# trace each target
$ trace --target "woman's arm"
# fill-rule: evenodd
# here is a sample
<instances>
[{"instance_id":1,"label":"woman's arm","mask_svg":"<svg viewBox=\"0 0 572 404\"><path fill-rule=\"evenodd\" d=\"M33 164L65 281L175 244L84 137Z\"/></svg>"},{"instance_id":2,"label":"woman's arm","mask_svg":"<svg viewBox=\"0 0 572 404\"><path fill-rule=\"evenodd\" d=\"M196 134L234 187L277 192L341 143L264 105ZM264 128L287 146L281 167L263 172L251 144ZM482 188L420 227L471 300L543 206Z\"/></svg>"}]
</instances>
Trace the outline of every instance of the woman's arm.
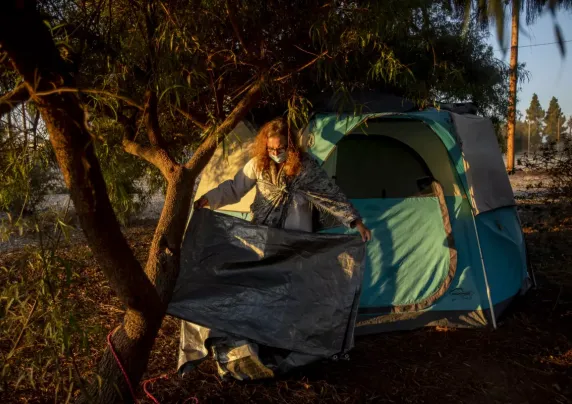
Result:
<instances>
[{"instance_id":1,"label":"woman's arm","mask_svg":"<svg viewBox=\"0 0 572 404\"><path fill-rule=\"evenodd\" d=\"M230 205L239 202L255 185L257 181L255 169L255 163L254 159L248 162L241 170L239 170L232 180L228 180L222 183L217 187L208 192L195 203L195 208L200 208L206 206L208 206L215 210L227 205Z\"/></svg>"},{"instance_id":2,"label":"woman's arm","mask_svg":"<svg viewBox=\"0 0 572 404\"><path fill-rule=\"evenodd\" d=\"M364 241L369 241L371 238L371 232L363 223L360 215L341 189L332 180L322 168L318 164L316 160L310 156L306 156L303 166L303 171L301 174L301 189L310 202L332 215L347 227L356 228L360 233Z\"/></svg>"}]
</instances>

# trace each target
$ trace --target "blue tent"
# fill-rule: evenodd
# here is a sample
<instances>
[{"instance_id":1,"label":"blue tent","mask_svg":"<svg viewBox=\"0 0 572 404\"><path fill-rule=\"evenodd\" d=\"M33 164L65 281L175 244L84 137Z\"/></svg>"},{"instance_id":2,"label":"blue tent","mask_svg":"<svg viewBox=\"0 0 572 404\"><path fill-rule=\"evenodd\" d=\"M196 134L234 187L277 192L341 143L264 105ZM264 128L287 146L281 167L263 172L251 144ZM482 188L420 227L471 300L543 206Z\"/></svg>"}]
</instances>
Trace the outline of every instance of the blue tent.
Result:
<instances>
[{"instance_id":1,"label":"blue tent","mask_svg":"<svg viewBox=\"0 0 572 404\"><path fill-rule=\"evenodd\" d=\"M515 296L526 291L530 285L524 239L515 206L514 198L491 121L480 116L433 110L424 111L351 114L317 113L301 137L304 148L314 156L354 203L373 233L373 240L368 244L366 267L362 289L356 333L363 334L438 325L452 327L476 327L491 324L496 327L496 321ZM247 148L255 131L244 125L235 132L241 141L226 148L228 159L220 150L205 171L197 195L230 178L248 158ZM252 192L238 204L224 208L221 212L247 218ZM325 232L342 233L348 230L337 227L320 230Z\"/></svg>"}]
</instances>

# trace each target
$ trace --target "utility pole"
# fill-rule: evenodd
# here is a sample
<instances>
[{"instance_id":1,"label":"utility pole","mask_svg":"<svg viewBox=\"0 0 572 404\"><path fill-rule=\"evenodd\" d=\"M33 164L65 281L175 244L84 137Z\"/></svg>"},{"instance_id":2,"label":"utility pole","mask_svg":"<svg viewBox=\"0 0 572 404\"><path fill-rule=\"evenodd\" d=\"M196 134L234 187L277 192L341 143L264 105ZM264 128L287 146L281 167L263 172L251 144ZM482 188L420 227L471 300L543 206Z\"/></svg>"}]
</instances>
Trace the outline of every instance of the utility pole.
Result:
<instances>
[{"instance_id":1,"label":"utility pole","mask_svg":"<svg viewBox=\"0 0 572 404\"><path fill-rule=\"evenodd\" d=\"M518 29L519 25L520 1L512 0L512 21L511 44L510 73L507 129L507 172L510 174L514 173L515 154L514 143L516 120L517 85L518 49L518 40L519 33Z\"/></svg>"},{"instance_id":2,"label":"utility pole","mask_svg":"<svg viewBox=\"0 0 572 404\"><path fill-rule=\"evenodd\" d=\"M528 151L527 153L530 157L530 144L531 128L531 124L530 119L526 119L528 120L528 138L527 147Z\"/></svg>"}]
</instances>

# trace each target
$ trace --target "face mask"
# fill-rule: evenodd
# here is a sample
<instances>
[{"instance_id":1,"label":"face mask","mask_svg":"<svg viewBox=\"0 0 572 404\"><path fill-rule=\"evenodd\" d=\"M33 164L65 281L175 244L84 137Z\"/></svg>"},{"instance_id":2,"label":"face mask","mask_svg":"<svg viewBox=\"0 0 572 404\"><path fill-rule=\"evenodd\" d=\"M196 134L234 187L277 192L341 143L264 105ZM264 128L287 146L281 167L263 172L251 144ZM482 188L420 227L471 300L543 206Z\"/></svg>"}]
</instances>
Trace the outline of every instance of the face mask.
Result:
<instances>
[{"instance_id":1,"label":"face mask","mask_svg":"<svg viewBox=\"0 0 572 404\"><path fill-rule=\"evenodd\" d=\"M269 157L278 164L280 164L286 161L287 157L287 154L284 150L284 152L280 153L277 155L275 155L269 154Z\"/></svg>"}]
</instances>

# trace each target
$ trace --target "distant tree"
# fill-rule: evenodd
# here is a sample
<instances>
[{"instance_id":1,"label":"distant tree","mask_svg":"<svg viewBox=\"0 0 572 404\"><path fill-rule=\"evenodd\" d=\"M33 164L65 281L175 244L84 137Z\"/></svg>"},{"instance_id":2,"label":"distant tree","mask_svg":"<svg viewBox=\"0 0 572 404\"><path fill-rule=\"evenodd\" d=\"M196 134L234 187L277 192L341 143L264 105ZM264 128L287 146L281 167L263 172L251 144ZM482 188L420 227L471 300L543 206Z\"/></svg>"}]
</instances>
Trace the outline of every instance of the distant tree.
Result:
<instances>
[{"instance_id":1,"label":"distant tree","mask_svg":"<svg viewBox=\"0 0 572 404\"><path fill-rule=\"evenodd\" d=\"M515 153L526 152L528 149L528 126L526 122L517 119L515 131ZM497 139L502 152L506 153L507 134L508 126L506 121L502 121L504 122L499 123L497 131Z\"/></svg>"},{"instance_id":2,"label":"distant tree","mask_svg":"<svg viewBox=\"0 0 572 404\"><path fill-rule=\"evenodd\" d=\"M492 0L450 0L455 5L465 17L466 21L470 18L473 7L476 11L476 18L483 25L488 25L491 21L495 22L499 42L503 44L505 21L505 7L511 5L511 33L510 84L508 104L507 125L507 171L511 172L514 170L516 111L517 99L519 31L521 26L520 15L522 11L526 9L526 19L528 24L532 23L540 14L548 8L554 16L557 9L571 9L572 1L568 0L514 0L510 1ZM558 23L554 21L555 34L563 57L565 52L563 37Z\"/></svg>"},{"instance_id":3,"label":"distant tree","mask_svg":"<svg viewBox=\"0 0 572 404\"><path fill-rule=\"evenodd\" d=\"M552 97L548 109L544 118L545 128L544 133L550 137L550 140L556 141L560 141L560 135L565 131L564 126L566 119L559 105L557 97Z\"/></svg>"},{"instance_id":4,"label":"distant tree","mask_svg":"<svg viewBox=\"0 0 572 404\"><path fill-rule=\"evenodd\" d=\"M568 135L572 138L572 116L571 114L567 122Z\"/></svg>"},{"instance_id":5,"label":"distant tree","mask_svg":"<svg viewBox=\"0 0 572 404\"><path fill-rule=\"evenodd\" d=\"M528 126L526 122L517 119L515 129L515 153L524 152L528 150Z\"/></svg>"},{"instance_id":6,"label":"distant tree","mask_svg":"<svg viewBox=\"0 0 572 404\"><path fill-rule=\"evenodd\" d=\"M536 93L534 93L531 100L529 108L526 110L527 132L527 137L529 128L530 131L531 146L540 143L542 138L543 128L543 120L545 116L545 112L542 108ZM527 127L530 125L530 128Z\"/></svg>"}]
</instances>

